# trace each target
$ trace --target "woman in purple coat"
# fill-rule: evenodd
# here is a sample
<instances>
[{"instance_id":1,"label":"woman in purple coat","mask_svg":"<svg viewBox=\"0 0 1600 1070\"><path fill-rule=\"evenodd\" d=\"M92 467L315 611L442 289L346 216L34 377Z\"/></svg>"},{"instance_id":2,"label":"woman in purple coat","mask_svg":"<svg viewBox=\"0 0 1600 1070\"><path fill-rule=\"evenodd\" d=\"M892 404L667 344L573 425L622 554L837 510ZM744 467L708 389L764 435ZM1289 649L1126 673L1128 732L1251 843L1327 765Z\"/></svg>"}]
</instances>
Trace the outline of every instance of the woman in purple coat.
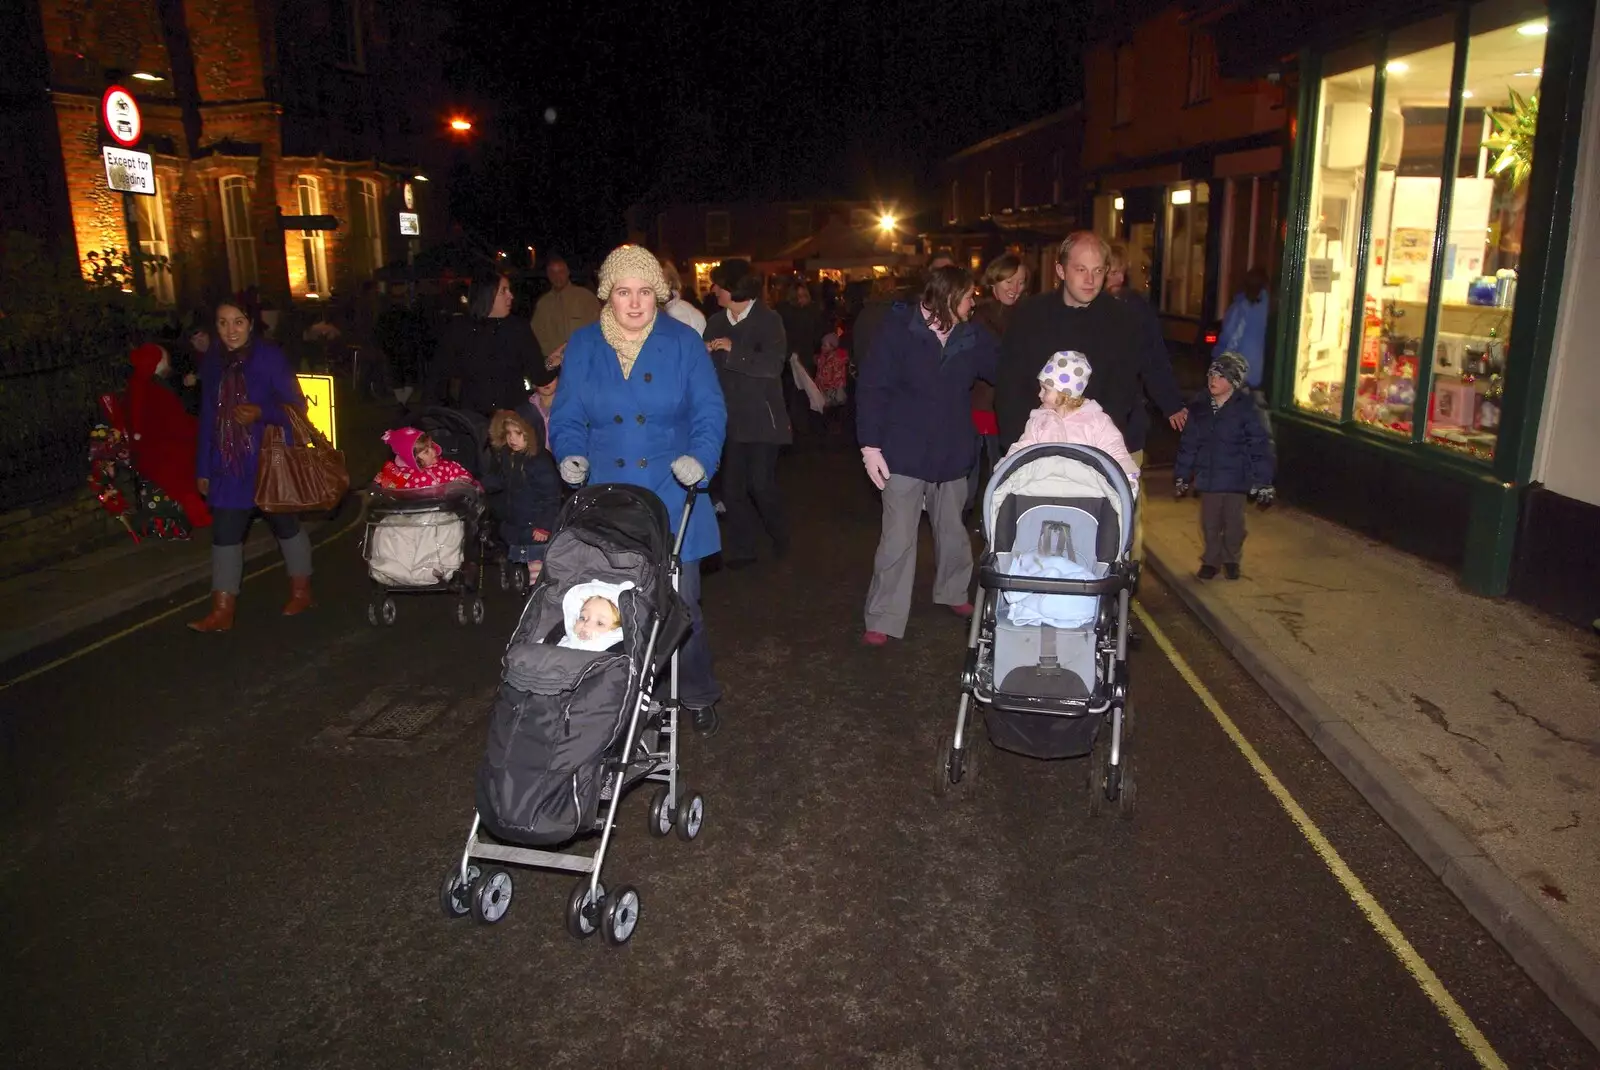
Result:
<instances>
[{"instance_id":1,"label":"woman in purple coat","mask_svg":"<svg viewBox=\"0 0 1600 1070\"><path fill-rule=\"evenodd\" d=\"M273 343L252 337L253 323L247 312L231 299L220 302L216 310L217 340L200 362L201 396L196 474L199 492L206 496L212 513L212 606L209 615L187 626L198 632L223 632L231 628L243 575L243 543L256 510L255 491L262 437L265 425L287 426L287 407L304 412L307 404L282 350ZM311 545L294 514L264 514L283 551L292 591L283 615L296 615L311 607Z\"/></svg>"}]
</instances>

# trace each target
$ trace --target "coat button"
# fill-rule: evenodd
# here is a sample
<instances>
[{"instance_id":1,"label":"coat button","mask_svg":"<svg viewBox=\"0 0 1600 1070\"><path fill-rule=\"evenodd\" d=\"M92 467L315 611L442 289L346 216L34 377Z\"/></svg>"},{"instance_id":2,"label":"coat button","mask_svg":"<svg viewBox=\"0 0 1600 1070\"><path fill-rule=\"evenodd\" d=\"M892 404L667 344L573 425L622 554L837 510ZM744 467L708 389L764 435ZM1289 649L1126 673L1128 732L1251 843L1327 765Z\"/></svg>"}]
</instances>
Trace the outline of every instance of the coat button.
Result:
<instances>
[{"instance_id":1,"label":"coat button","mask_svg":"<svg viewBox=\"0 0 1600 1070\"><path fill-rule=\"evenodd\" d=\"M652 382L652 373L646 372L643 376L643 381L647 383Z\"/></svg>"},{"instance_id":2,"label":"coat button","mask_svg":"<svg viewBox=\"0 0 1600 1070\"><path fill-rule=\"evenodd\" d=\"M614 423L619 424L623 424L623 417L619 414L614 416Z\"/></svg>"},{"instance_id":3,"label":"coat button","mask_svg":"<svg viewBox=\"0 0 1600 1070\"><path fill-rule=\"evenodd\" d=\"M617 467L625 467L626 463L624 459L618 458L615 463Z\"/></svg>"},{"instance_id":4,"label":"coat button","mask_svg":"<svg viewBox=\"0 0 1600 1070\"><path fill-rule=\"evenodd\" d=\"M643 469L648 467L648 461L645 459L641 459L638 463L639 468Z\"/></svg>"},{"instance_id":5,"label":"coat button","mask_svg":"<svg viewBox=\"0 0 1600 1070\"><path fill-rule=\"evenodd\" d=\"M644 414L639 414L636 418L638 424L642 425L646 423L646 418Z\"/></svg>"}]
</instances>

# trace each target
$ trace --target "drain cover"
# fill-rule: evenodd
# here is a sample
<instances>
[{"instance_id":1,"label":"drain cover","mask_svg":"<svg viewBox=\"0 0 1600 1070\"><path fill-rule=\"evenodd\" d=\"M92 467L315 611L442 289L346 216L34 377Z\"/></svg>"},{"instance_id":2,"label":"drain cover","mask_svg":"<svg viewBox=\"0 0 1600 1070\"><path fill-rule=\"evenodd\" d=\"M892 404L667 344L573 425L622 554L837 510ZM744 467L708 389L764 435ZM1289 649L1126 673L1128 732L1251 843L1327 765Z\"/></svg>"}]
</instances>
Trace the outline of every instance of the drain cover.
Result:
<instances>
[{"instance_id":1,"label":"drain cover","mask_svg":"<svg viewBox=\"0 0 1600 1070\"><path fill-rule=\"evenodd\" d=\"M373 739L411 740L421 734L447 707L443 701L401 701L388 705L358 726L352 734L357 737Z\"/></svg>"}]
</instances>

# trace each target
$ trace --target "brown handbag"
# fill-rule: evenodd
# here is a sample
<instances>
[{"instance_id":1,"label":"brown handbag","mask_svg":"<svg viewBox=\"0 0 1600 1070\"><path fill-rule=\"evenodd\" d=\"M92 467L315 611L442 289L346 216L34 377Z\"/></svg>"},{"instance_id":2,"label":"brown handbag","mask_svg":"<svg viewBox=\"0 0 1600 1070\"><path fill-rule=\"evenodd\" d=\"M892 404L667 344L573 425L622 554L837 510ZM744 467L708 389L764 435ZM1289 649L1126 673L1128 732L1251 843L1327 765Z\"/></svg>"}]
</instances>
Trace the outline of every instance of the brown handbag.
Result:
<instances>
[{"instance_id":1,"label":"brown handbag","mask_svg":"<svg viewBox=\"0 0 1600 1070\"><path fill-rule=\"evenodd\" d=\"M350 482L343 452L338 450L295 408L283 406L289 423L288 432L276 425L268 425L263 431L255 493L256 506L264 513L298 513L330 510L336 506L348 490Z\"/></svg>"}]
</instances>

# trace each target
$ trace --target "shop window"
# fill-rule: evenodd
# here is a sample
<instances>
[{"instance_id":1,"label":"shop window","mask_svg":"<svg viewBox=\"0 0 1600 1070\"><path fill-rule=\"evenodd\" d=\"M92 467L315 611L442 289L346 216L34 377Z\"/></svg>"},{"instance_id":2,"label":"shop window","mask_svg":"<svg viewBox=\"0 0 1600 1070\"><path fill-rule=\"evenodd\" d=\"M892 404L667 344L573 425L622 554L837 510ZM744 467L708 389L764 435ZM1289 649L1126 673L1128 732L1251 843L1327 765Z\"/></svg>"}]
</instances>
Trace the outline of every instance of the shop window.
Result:
<instances>
[{"instance_id":1,"label":"shop window","mask_svg":"<svg viewBox=\"0 0 1600 1070\"><path fill-rule=\"evenodd\" d=\"M1165 314L1199 319L1204 309L1207 238L1209 227L1209 185L1204 182L1176 184L1167 189L1165 220L1165 249L1161 296L1161 309Z\"/></svg>"},{"instance_id":2,"label":"shop window","mask_svg":"<svg viewBox=\"0 0 1600 1070\"><path fill-rule=\"evenodd\" d=\"M350 181L348 201L351 207L350 235L347 243L350 257L351 271L357 279L368 278L384 265L383 242L378 189L377 183L364 179L354 179Z\"/></svg>"},{"instance_id":3,"label":"shop window","mask_svg":"<svg viewBox=\"0 0 1600 1070\"><path fill-rule=\"evenodd\" d=\"M258 275L254 233L252 225L249 180L242 176L228 176L220 179L221 208L228 257L231 289L235 294L258 284Z\"/></svg>"},{"instance_id":4,"label":"shop window","mask_svg":"<svg viewBox=\"0 0 1600 1070\"><path fill-rule=\"evenodd\" d=\"M148 293L163 305L174 304L174 282L169 263L170 253L163 184L158 176L155 181L155 196L135 196L140 251L142 256L151 260L145 264L145 275Z\"/></svg>"},{"instance_id":5,"label":"shop window","mask_svg":"<svg viewBox=\"0 0 1600 1070\"><path fill-rule=\"evenodd\" d=\"M299 239L303 268L303 289L307 297L327 297L330 291L327 267L325 232L319 231L301 231ZM320 215L322 206L319 180L313 176L301 175L294 180L299 213L303 215Z\"/></svg>"},{"instance_id":6,"label":"shop window","mask_svg":"<svg viewBox=\"0 0 1600 1070\"><path fill-rule=\"evenodd\" d=\"M705 215L705 224L706 244L708 248L717 249L725 249L731 244L731 225L730 216L727 211L708 211Z\"/></svg>"},{"instance_id":7,"label":"shop window","mask_svg":"<svg viewBox=\"0 0 1600 1070\"><path fill-rule=\"evenodd\" d=\"M1466 62L1460 153L1451 170L1453 186L1427 417L1426 442L1487 459L1493 457L1500 420L1503 383L1514 324L1514 308L1523 241L1533 138L1544 58L1543 14L1520 5L1490 4L1474 9Z\"/></svg>"},{"instance_id":8,"label":"shop window","mask_svg":"<svg viewBox=\"0 0 1600 1070\"><path fill-rule=\"evenodd\" d=\"M1192 105L1211 99L1213 73L1216 66L1215 47L1211 34L1197 30L1191 32L1189 42L1189 55L1186 103Z\"/></svg>"},{"instance_id":9,"label":"shop window","mask_svg":"<svg viewBox=\"0 0 1600 1070\"><path fill-rule=\"evenodd\" d=\"M1118 126L1131 123L1133 119L1133 110L1135 71L1135 53L1132 44L1123 44L1116 48L1114 56L1114 92L1113 125Z\"/></svg>"},{"instance_id":10,"label":"shop window","mask_svg":"<svg viewBox=\"0 0 1600 1070\"><path fill-rule=\"evenodd\" d=\"M1301 287L1293 401L1295 407L1339 419L1342 415L1355 296L1356 273L1364 184L1376 67L1371 45L1325 57L1315 131L1310 142L1315 151L1310 183L1306 261Z\"/></svg>"}]
</instances>

